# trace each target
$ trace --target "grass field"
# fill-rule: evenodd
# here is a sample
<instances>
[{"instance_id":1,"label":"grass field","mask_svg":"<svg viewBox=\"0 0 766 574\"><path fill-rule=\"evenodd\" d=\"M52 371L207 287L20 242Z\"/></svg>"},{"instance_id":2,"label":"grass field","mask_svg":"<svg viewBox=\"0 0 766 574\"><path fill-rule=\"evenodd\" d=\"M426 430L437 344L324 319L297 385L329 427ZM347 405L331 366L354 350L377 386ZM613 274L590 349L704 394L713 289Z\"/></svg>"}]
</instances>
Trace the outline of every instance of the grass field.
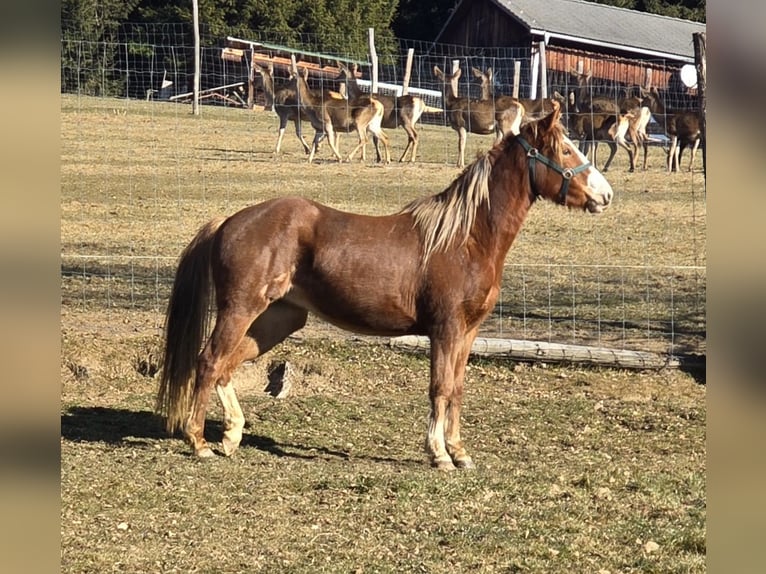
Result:
<instances>
[{"instance_id":1,"label":"grass field","mask_svg":"<svg viewBox=\"0 0 766 574\"><path fill-rule=\"evenodd\" d=\"M315 322L258 363L241 367L235 382L248 422L242 448L230 459L194 460L179 437L167 437L153 411L163 314L176 257L201 222L272 196L297 192L344 209L367 213L390 212L417 196L442 190L456 175L454 133L432 125L422 126L421 160L414 165L365 166L331 163L325 147L318 165L308 166L294 134L286 134L282 158L272 160L277 118L268 113L205 107L197 119L182 105L62 96L61 240L62 244L62 388L61 561L64 572L705 572L706 496L706 417L704 376L675 371L643 372L472 359L467 374L463 432L478 469L446 475L430 470L422 450L427 414L428 357L394 352L383 340L351 338ZM589 217L547 204L536 204L509 258L502 305L489 321L487 334L614 343L628 347L705 353L705 206L700 173L663 174L661 150L652 148L648 173L627 174L621 152L608 176L616 191L615 205L601 217ZM289 361L298 375L290 397L277 400L263 393L269 361ZM220 408L209 412L208 439L220 441ZM402 130L391 133L396 158L406 142ZM487 138L470 138L469 157L490 143Z\"/></svg>"}]
</instances>

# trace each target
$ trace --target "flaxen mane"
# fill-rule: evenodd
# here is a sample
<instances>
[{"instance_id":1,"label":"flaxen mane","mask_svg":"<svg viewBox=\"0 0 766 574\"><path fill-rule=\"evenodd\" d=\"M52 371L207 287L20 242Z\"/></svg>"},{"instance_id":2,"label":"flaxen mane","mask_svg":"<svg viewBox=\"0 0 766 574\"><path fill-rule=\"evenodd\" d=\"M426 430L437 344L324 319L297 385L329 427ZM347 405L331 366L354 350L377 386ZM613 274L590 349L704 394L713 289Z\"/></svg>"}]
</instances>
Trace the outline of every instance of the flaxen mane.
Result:
<instances>
[{"instance_id":1,"label":"flaxen mane","mask_svg":"<svg viewBox=\"0 0 766 574\"><path fill-rule=\"evenodd\" d=\"M492 167L492 163L489 153L484 153L464 170L462 174L447 188L437 195L417 199L403 208L400 213L411 213L423 238L423 263L427 262L431 255L435 252L447 249L454 244L461 244L466 241L472 228L478 208L484 202L489 202L488 182Z\"/></svg>"}]
</instances>

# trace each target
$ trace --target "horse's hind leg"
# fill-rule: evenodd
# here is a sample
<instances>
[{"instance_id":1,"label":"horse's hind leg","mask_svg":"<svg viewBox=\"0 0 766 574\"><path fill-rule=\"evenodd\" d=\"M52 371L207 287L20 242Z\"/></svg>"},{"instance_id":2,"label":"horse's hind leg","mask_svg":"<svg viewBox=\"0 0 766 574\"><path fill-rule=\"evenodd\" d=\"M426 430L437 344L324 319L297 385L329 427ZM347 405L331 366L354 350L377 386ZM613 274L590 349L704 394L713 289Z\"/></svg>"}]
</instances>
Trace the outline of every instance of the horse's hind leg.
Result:
<instances>
[{"instance_id":1,"label":"horse's hind leg","mask_svg":"<svg viewBox=\"0 0 766 574\"><path fill-rule=\"evenodd\" d=\"M227 384L231 376L231 372L236 365L232 364L238 350L251 321L251 316L219 310L215 327L197 362L196 377L192 400L192 408L184 430L185 435L197 456L208 457L214 454L208 445L204 437L205 416L211 391L214 385Z\"/></svg>"},{"instance_id":2,"label":"horse's hind leg","mask_svg":"<svg viewBox=\"0 0 766 574\"><path fill-rule=\"evenodd\" d=\"M231 372L243 362L257 358L267 352L294 332L305 326L308 314L306 310L279 300L268 307L251 325L231 360ZM227 381L217 385L216 390L224 412L224 430L222 443L225 455L229 456L238 448L241 442L245 419L232 384Z\"/></svg>"}]
</instances>

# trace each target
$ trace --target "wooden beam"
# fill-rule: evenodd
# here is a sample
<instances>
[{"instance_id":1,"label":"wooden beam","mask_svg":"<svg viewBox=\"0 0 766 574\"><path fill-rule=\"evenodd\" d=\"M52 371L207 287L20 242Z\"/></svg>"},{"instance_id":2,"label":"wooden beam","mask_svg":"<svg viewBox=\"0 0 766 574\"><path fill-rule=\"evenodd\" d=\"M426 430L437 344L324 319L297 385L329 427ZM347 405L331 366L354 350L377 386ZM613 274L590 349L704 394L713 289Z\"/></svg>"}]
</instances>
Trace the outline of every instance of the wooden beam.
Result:
<instances>
[{"instance_id":1,"label":"wooden beam","mask_svg":"<svg viewBox=\"0 0 766 574\"><path fill-rule=\"evenodd\" d=\"M704 368L704 357L682 357L650 352L552 343L509 339L477 338L472 345L471 354L485 357L506 358L511 360L569 364L584 364L635 369L688 368ZM390 339L390 345L395 348L413 352L428 352L430 348L429 339L423 336L403 336Z\"/></svg>"}]
</instances>

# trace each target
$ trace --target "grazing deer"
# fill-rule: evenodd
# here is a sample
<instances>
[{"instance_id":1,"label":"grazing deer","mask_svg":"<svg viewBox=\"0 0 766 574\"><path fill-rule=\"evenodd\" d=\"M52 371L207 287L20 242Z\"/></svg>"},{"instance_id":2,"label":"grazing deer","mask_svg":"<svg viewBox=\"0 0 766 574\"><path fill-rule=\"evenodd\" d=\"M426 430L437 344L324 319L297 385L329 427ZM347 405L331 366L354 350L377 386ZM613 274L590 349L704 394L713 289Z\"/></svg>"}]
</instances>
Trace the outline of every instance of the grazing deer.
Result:
<instances>
[{"instance_id":1,"label":"grazing deer","mask_svg":"<svg viewBox=\"0 0 766 574\"><path fill-rule=\"evenodd\" d=\"M653 86L644 100L654 117L671 141L668 153L667 172L680 171L680 157L683 150L687 147L691 148L688 172L692 171L696 153L701 141L701 131L698 112L688 110L667 110L657 89Z\"/></svg>"},{"instance_id":2,"label":"grazing deer","mask_svg":"<svg viewBox=\"0 0 766 574\"><path fill-rule=\"evenodd\" d=\"M359 143L347 156L348 161L352 160L357 151L361 150L362 161L366 160L365 148L367 130L383 142L385 153L385 163L390 163L390 151L388 139L380 127L384 111L383 104L373 97L367 96L357 98L341 99L333 98L322 92L313 90L308 85L308 69L303 67L303 73L298 73L297 68L293 70L292 84L295 88L301 107L314 117L313 121L322 125L322 134L326 136L334 155L340 161L344 161L338 150L336 133L357 131ZM318 135L313 142L308 163L312 162L319 142L322 136Z\"/></svg>"},{"instance_id":3,"label":"grazing deer","mask_svg":"<svg viewBox=\"0 0 766 574\"><path fill-rule=\"evenodd\" d=\"M261 76L266 102L266 109L273 109L279 118L279 124L278 137L275 150L275 155L279 155L283 138L288 122L292 121L294 123L296 135L300 141L306 154L310 154L311 148L302 134L301 121L311 121L308 115L299 105L295 88L289 85L283 85L275 88L273 63L270 62L266 67L254 62L254 70ZM321 124L316 124L315 129L321 129Z\"/></svg>"},{"instance_id":4,"label":"grazing deer","mask_svg":"<svg viewBox=\"0 0 766 574\"><path fill-rule=\"evenodd\" d=\"M415 126L423 113L428 107L422 98L410 95L394 96L375 94L374 98L383 104L384 112L381 128L394 129L401 127L407 133L408 142L398 162L403 162L408 153L410 154L409 160L410 164L415 161L418 144L418 133ZM353 63L351 71L338 61L340 72L338 78L344 81L348 86L348 93L350 98L360 98L365 96L356 80L357 65ZM372 134L378 160L380 161L377 136Z\"/></svg>"},{"instance_id":5,"label":"grazing deer","mask_svg":"<svg viewBox=\"0 0 766 574\"><path fill-rule=\"evenodd\" d=\"M499 96L493 100L476 100L458 96L457 83L462 71L458 68L453 74L447 74L441 71L438 66L434 66L434 74L442 83L443 106L446 110L450 125L458 134L458 156L457 167L461 168L465 167L464 156L467 133L486 135L494 133L497 141L501 140L505 134L511 133L518 134L525 111L523 105L515 99L508 96Z\"/></svg>"},{"instance_id":6,"label":"grazing deer","mask_svg":"<svg viewBox=\"0 0 766 574\"><path fill-rule=\"evenodd\" d=\"M566 108L566 102L564 97L556 91L553 98L541 98L537 99L525 98L516 98L524 107L525 112L522 122L533 120L548 114L553 110L553 102L557 100L562 108ZM494 74L492 68L487 68L486 72L482 72L479 68L472 67L472 72L480 81L481 94L480 100L494 100Z\"/></svg>"}]
</instances>

